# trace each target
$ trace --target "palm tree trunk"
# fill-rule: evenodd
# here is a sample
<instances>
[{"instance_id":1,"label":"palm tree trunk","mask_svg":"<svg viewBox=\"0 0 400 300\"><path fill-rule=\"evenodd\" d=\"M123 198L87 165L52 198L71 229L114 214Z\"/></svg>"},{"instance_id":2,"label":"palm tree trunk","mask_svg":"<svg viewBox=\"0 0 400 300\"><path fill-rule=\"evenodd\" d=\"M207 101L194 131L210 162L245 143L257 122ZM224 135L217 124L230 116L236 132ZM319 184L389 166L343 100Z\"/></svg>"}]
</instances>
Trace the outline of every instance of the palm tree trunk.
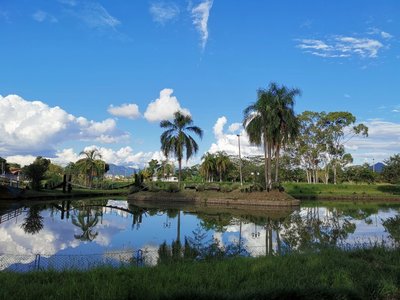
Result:
<instances>
[{"instance_id":1,"label":"palm tree trunk","mask_svg":"<svg viewBox=\"0 0 400 300\"><path fill-rule=\"evenodd\" d=\"M182 165L182 161L179 157L178 162L179 167L178 174L178 184L180 188L181 186L181 175Z\"/></svg>"},{"instance_id":2,"label":"palm tree trunk","mask_svg":"<svg viewBox=\"0 0 400 300\"><path fill-rule=\"evenodd\" d=\"M337 166L336 162L334 162L333 167L334 182L335 186L337 183Z\"/></svg>"},{"instance_id":3,"label":"palm tree trunk","mask_svg":"<svg viewBox=\"0 0 400 300\"><path fill-rule=\"evenodd\" d=\"M267 150L267 143L264 139L264 158L265 164L264 168L265 176L265 187L267 191L268 189L268 160L267 155L268 157Z\"/></svg>"},{"instance_id":4,"label":"palm tree trunk","mask_svg":"<svg viewBox=\"0 0 400 300\"><path fill-rule=\"evenodd\" d=\"M220 182L222 182L222 168L220 168L219 172Z\"/></svg>"},{"instance_id":5,"label":"palm tree trunk","mask_svg":"<svg viewBox=\"0 0 400 300\"><path fill-rule=\"evenodd\" d=\"M271 160L272 150L272 146L270 142L268 145L268 189L271 190L272 173L271 170Z\"/></svg>"},{"instance_id":6,"label":"palm tree trunk","mask_svg":"<svg viewBox=\"0 0 400 300\"><path fill-rule=\"evenodd\" d=\"M280 150L280 145L278 145L276 146L275 163L275 182L278 182L279 178L279 162L280 152L279 154Z\"/></svg>"}]
</instances>

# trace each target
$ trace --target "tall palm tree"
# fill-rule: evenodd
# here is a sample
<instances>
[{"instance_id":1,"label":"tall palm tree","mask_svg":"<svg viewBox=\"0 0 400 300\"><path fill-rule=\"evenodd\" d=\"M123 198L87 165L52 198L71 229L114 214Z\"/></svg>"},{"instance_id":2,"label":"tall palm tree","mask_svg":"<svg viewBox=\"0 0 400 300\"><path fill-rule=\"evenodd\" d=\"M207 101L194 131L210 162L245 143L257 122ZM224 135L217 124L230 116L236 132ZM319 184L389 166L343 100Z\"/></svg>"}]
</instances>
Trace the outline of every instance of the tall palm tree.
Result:
<instances>
[{"instance_id":1,"label":"tall palm tree","mask_svg":"<svg viewBox=\"0 0 400 300\"><path fill-rule=\"evenodd\" d=\"M293 109L294 102L294 98L301 93L299 89L290 89L284 86L280 86L272 82L267 89L259 89L257 95L257 101L249 106L244 111L244 119L243 124L249 137L251 143L257 145L263 145L264 149L265 167L265 177L267 190L271 188L272 180L271 164L272 152L274 152L276 165L275 176L275 181L278 181L279 159L279 153L281 148L297 136L299 125Z\"/></svg>"},{"instance_id":2,"label":"tall palm tree","mask_svg":"<svg viewBox=\"0 0 400 300\"><path fill-rule=\"evenodd\" d=\"M249 137L249 142L255 145L263 146L265 166L264 170L265 174L265 186L268 191L271 187L271 159L273 140L272 138L273 132L271 124L275 122L276 118L273 114L273 99L274 97L271 91L259 89L257 93L257 101L249 105L244 111L244 116L243 125Z\"/></svg>"},{"instance_id":3,"label":"tall palm tree","mask_svg":"<svg viewBox=\"0 0 400 300\"><path fill-rule=\"evenodd\" d=\"M216 154L215 161L216 167L218 171L219 175L220 182L222 182L222 175L228 168L230 164L231 163L228 155L223 151L218 151Z\"/></svg>"},{"instance_id":4,"label":"tall palm tree","mask_svg":"<svg viewBox=\"0 0 400 300\"><path fill-rule=\"evenodd\" d=\"M79 160L76 164L80 170L84 173L89 182L86 182L86 185L92 186L93 177L95 173L98 174L100 173L98 161L98 159L101 159L102 157L98 149L95 148L90 150L79 152L81 153L79 154L84 156L84 158Z\"/></svg>"},{"instance_id":5,"label":"tall palm tree","mask_svg":"<svg viewBox=\"0 0 400 300\"><path fill-rule=\"evenodd\" d=\"M273 141L275 148L275 182L279 182L279 157L281 148L287 144L293 142L299 133L299 122L294 112L294 107L295 97L301 95L301 91L296 88L289 89L285 85L280 86L275 83L271 83L268 90L271 91L274 96L273 109L276 120L273 131Z\"/></svg>"},{"instance_id":6,"label":"tall palm tree","mask_svg":"<svg viewBox=\"0 0 400 300\"><path fill-rule=\"evenodd\" d=\"M202 157L203 162L202 163L200 169L202 174L205 176L207 182L208 181L212 181L213 177L213 172L215 171L216 167L216 159L215 155L208 152L206 152Z\"/></svg>"},{"instance_id":7,"label":"tall palm tree","mask_svg":"<svg viewBox=\"0 0 400 300\"><path fill-rule=\"evenodd\" d=\"M187 161L193 154L197 153L198 149L198 145L192 136L187 133L190 132L202 138L204 132L199 127L191 125L194 123L191 116L182 114L180 111L174 112L174 118L172 122L168 120L164 120L160 122L160 127L166 129L162 134L160 139L161 141L161 149L166 157L170 154L174 155L177 159L179 168L178 179L179 185L181 182L182 164L182 160L185 155Z\"/></svg>"}]
</instances>

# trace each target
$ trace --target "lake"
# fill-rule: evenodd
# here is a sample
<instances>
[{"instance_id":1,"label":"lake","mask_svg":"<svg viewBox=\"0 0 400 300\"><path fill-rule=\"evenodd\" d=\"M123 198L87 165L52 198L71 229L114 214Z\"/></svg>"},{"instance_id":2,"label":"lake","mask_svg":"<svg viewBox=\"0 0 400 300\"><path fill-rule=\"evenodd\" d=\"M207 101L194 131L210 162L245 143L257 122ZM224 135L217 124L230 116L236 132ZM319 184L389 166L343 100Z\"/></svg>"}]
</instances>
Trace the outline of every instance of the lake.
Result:
<instances>
[{"instance_id":1,"label":"lake","mask_svg":"<svg viewBox=\"0 0 400 300\"><path fill-rule=\"evenodd\" d=\"M0 269L20 270L24 271L39 268L86 268L107 262L112 265L130 263L152 265L157 264L158 260L166 256L173 256L177 241L195 250L194 259L201 259L209 255L229 255L238 254L248 256L273 255L283 255L292 251L303 251L328 246L336 246L344 248L359 247L370 247L375 245L394 246L399 243L400 205L394 204L311 203L304 203L299 209L282 211L261 209L243 210L209 207L173 207L165 208L155 205L151 208L141 207L122 199L84 199L86 200L48 202L28 205L19 203L3 203L0 207ZM178 256L182 256L183 246L179 246Z\"/></svg>"}]
</instances>

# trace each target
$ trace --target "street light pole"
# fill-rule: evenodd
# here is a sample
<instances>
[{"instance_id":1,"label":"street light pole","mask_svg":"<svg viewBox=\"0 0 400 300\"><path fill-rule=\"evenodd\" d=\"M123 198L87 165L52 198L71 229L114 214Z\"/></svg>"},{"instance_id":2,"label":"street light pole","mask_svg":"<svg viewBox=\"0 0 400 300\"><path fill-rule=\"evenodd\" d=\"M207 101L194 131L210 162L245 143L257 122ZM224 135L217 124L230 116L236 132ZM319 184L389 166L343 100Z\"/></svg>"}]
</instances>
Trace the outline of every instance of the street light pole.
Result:
<instances>
[{"instance_id":1,"label":"street light pole","mask_svg":"<svg viewBox=\"0 0 400 300\"><path fill-rule=\"evenodd\" d=\"M374 161L375 161L373 157L373 162L372 169L375 174L375 165Z\"/></svg>"},{"instance_id":2,"label":"street light pole","mask_svg":"<svg viewBox=\"0 0 400 300\"><path fill-rule=\"evenodd\" d=\"M240 134L237 134L238 140L239 157L239 164L240 180L241 186L243 185L242 170L241 152L240 149Z\"/></svg>"}]
</instances>

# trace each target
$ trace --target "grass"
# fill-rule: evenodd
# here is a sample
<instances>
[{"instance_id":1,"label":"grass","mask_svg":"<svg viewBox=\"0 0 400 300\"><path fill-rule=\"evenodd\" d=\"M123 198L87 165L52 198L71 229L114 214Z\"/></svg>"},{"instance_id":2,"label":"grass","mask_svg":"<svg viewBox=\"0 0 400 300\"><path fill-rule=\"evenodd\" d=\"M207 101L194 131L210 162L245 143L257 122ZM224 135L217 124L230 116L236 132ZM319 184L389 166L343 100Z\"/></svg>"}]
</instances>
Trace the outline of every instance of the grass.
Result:
<instances>
[{"instance_id":1,"label":"grass","mask_svg":"<svg viewBox=\"0 0 400 300\"><path fill-rule=\"evenodd\" d=\"M239 258L199 262L185 262L145 268L130 267L117 269L101 268L85 272L71 271L62 272L46 271L22 274L4 272L0 273L0 299L178 299L325 299L400 299L400 251L380 248L347 251L330 249L317 253L294 254L283 256L255 258Z\"/></svg>"},{"instance_id":2,"label":"grass","mask_svg":"<svg viewBox=\"0 0 400 300\"><path fill-rule=\"evenodd\" d=\"M284 186L287 193L296 198L305 198L318 199L338 197L371 198L400 199L400 185L380 184L336 184L338 185L330 184L321 184L293 183L285 183Z\"/></svg>"}]
</instances>

